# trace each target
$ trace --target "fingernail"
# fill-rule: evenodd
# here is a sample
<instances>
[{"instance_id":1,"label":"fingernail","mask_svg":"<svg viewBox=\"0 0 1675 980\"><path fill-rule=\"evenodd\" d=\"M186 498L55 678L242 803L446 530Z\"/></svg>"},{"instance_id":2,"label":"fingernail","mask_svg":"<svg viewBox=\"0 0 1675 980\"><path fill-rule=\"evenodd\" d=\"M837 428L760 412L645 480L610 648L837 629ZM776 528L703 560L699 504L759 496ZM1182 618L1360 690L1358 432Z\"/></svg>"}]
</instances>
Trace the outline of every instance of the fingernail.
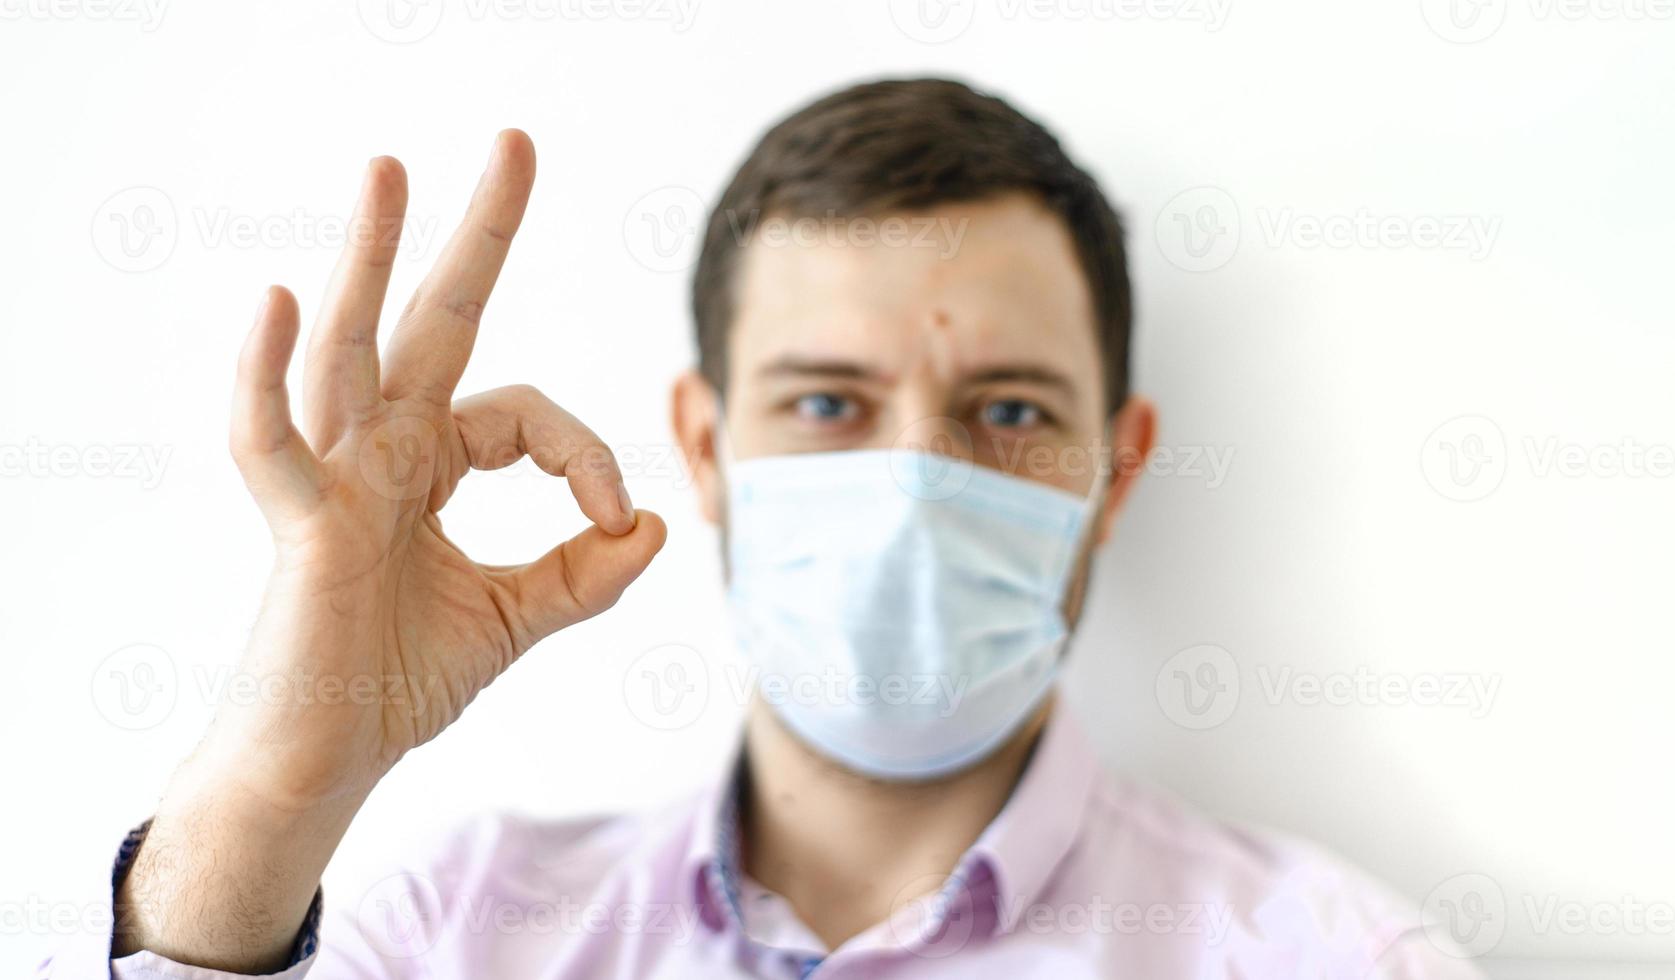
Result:
<instances>
[{"instance_id":1,"label":"fingernail","mask_svg":"<svg viewBox=\"0 0 1675 980\"><path fill-rule=\"evenodd\" d=\"M634 508L630 497L624 483L619 481L617 485L617 495L620 506L624 515L633 523L635 519Z\"/></svg>"},{"instance_id":2,"label":"fingernail","mask_svg":"<svg viewBox=\"0 0 1675 980\"><path fill-rule=\"evenodd\" d=\"M254 322L259 323L261 322L269 305L273 289L270 287L263 292L254 317Z\"/></svg>"}]
</instances>

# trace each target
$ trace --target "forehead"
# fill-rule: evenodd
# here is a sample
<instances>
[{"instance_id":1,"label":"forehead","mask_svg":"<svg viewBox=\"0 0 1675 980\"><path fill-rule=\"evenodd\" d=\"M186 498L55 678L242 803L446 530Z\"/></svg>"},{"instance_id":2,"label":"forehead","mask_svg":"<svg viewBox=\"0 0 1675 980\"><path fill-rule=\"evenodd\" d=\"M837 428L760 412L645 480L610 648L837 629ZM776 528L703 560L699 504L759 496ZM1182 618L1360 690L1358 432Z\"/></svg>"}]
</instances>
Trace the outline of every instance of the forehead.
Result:
<instances>
[{"instance_id":1,"label":"forehead","mask_svg":"<svg viewBox=\"0 0 1675 980\"><path fill-rule=\"evenodd\" d=\"M932 332L948 334L956 369L973 371L1011 362L1049 363L1074 379L1090 396L1098 390L1102 370L1091 298L1071 240L1061 220L1028 196L1011 195L986 201L944 205L930 210L835 222L791 219L765 221L741 258L730 352L731 375L743 379L757 366L788 357L839 357L864 363L888 376L906 369Z\"/></svg>"}]
</instances>

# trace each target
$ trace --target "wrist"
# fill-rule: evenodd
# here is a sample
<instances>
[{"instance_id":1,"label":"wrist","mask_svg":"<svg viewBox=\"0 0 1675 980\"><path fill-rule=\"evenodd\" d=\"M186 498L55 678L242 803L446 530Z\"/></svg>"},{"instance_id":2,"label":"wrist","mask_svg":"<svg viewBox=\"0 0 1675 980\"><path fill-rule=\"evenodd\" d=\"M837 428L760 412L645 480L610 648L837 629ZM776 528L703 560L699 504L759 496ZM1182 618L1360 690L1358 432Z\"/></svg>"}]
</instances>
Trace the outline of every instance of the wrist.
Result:
<instances>
[{"instance_id":1,"label":"wrist","mask_svg":"<svg viewBox=\"0 0 1675 980\"><path fill-rule=\"evenodd\" d=\"M212 763L217 756L196 753L178 768L117 893L117 927L112 946L113 958L146 949L180 963L239 973L273 972L285 968L317 891L321 875L359 806L359 800L336 799L308 809L280 807L248 788L239 773Z\"/></svg>"}]
</instances>

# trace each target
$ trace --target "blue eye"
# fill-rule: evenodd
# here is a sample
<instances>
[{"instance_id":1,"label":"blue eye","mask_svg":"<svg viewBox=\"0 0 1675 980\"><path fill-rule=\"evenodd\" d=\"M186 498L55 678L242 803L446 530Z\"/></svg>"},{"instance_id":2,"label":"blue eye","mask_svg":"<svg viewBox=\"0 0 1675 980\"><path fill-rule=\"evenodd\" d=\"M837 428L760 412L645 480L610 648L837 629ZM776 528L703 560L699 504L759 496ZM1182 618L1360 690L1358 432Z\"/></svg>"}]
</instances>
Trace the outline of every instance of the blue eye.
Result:
<instances>
[{"instance_id":1,"label":"blue eye","mask_svg":"<svg viewBox=\"0 0 1675 980\"><path fill-rule=\"evenodd\" d=\"M803 396L796 401L796 409L799 416L804 418L822 422L843 421L853 416L857 408L851 399L827 393L819 393Z\"/></svg>"},{"instance_id":2,"label":"blue eye","mask_svg":"<svg viewBox=\"0 0 1675 980\"><path fill-rule=\"evenodd\" d=\"M983 407L982 416L984 424L998 428L1025 428L1039 423L1042 416L1042 410L1034 403L1019 399L1004 399L991 402Z\"/></svg>"}]
</instances>

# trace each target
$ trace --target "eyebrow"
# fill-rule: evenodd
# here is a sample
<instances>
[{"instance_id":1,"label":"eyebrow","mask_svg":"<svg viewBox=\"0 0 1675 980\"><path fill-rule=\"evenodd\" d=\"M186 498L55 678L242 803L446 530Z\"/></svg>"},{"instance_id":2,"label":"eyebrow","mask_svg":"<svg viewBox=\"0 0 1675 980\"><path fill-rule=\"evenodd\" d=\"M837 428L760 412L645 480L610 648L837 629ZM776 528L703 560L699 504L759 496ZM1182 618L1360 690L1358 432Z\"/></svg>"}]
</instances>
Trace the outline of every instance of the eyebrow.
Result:
<instances>
[{"instance_id":1,"label":"eyebrow","mask_svg":"<svg viewBox=\"0 0 1675 980\"><path fill-rule=\"evenodd\" d=\"M1001 365L978 372L963 380L967 384L978 384L1008 382L1033 383L1058 390L1068 397L1075 397L1076 387L1068 375L1049 366L1032 364L1019 365Z\"/></svg>"},{"instance_id":2,"label":"eyebrow","mask_svg":"<svg viewBox=\"0 0 1675 980\"><path fill-rule=\"evenodd\" d=\"M762 377L815 377L878 381L889 380L884 373L862 362L847 359L816 357L788 354L762 365L758 372ZM1038 364L1005 364L986 368L960 380L963 385L976 385L1008 382L1031 383L1058 390L1068 397L1075 397L1076 387L1068 375L1052 367Z\"/></svg>"},{"instance_id":3,"label":"eyebrow","mask_svg":"<svg viewBox=\"0 0 1675 980\"><path fill-rule=\"evenodd\" d=\"M758 374L765 377L782 376L802 376L835 377L862 380L884 380L884 374L861 362L841 359L803 356L791 354L782 356L764 365L758 370Z\"/></svg>"}]
</instances>

